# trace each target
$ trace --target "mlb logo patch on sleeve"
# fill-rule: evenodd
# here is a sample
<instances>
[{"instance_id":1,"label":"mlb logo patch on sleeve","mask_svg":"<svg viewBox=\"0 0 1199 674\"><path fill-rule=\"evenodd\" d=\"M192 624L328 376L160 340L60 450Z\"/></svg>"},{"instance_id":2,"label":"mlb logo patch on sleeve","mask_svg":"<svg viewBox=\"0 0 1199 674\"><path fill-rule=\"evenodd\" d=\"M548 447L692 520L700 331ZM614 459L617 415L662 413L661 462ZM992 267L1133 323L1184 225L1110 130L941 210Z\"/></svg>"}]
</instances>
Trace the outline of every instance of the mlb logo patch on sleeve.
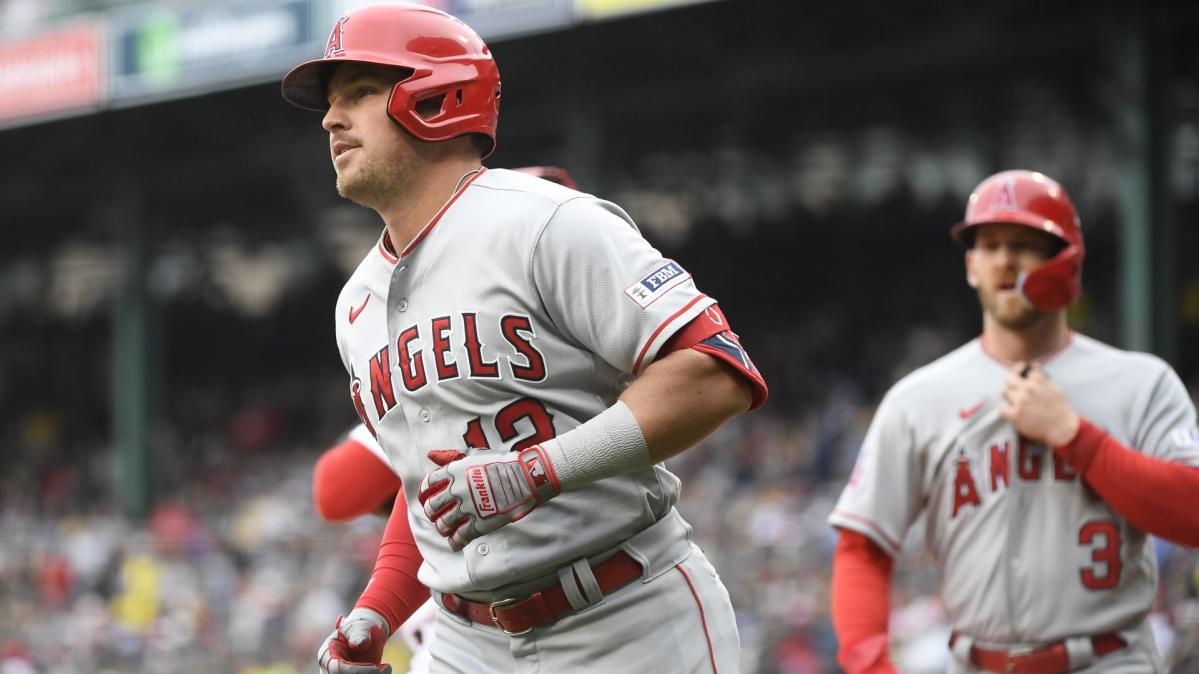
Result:
<instances>
[{"instance_id":1,"label":"mlb logo patch on sleeve","mask_svg":"<svg viewBox=\"0 0 1199 674\"><path fill-rule=\"evenodd\" d=\"M677 262L669 261L651 272L639 281L625 289L624 293L641 307L645 308L691 277Z\"/></svg>"}]
</instances>

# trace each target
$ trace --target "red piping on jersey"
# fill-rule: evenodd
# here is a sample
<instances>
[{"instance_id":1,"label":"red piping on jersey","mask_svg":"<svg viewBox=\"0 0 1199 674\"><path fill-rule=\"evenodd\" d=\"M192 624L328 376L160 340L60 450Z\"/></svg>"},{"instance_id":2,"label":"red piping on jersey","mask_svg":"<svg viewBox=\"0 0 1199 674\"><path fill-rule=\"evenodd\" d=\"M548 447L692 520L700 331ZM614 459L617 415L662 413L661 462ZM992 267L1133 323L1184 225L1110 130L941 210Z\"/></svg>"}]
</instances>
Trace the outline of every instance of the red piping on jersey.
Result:
<instances>
[{"instance_id":1,"label":"red piping on jersey","mask_svg":"<svg viewBox=\"0 0 1199 674\"><path fill-rule=\"evenodd\" d=\"M864 517L841 510L835 510L834 515L858 522L868 527L871 531L877 535L888 545L893 549L897 551L902 547L881 529L876 523Z\"/></svg>"},{"instance_id":2,"label":"red piping on jersey","mask_svg":"<svg viewBox=\"0 0 1199 674\"><path fill-rule=\"evenodd\" d=\"M706 620L704 609L695 587L691 579L684 569L679 564L674 567L682 574L694 597L698 608L707 646L713 674L717 674L717 667L711 640Z\"/></svg>"},{"instance_id":3,"label":"red piping on jersey","mask_svg":"<svg viewBox=\"0 0 1199 674\"><path fill-rule=\"evenodd\" d=\"M477 178L482 175L487 171L487 167L481 167L475 175L470 178L442 207L430 221L405 248L400 254L400 258L409 255L424 239L438 222L444 214Z\"/></svg>"},{"instance_id":4,"label":"red piping on jersey","mask_svg":"<svg viewBox=\"0 0 1199 674\"><path fill-rule=\"evenodd\" d=\"M399 259L388 249L392 246L388 232L385 230L380 238L377 246L379 251L386 261L394 265Z\"/></svg>"},{"instance_id":5,"label":"red piping on jersey","mask_svg":"<svg viewBox=\"0 0 1199 674\"><path fill-rule=\"evenodd\" d=\"M1070 330L1064 343L1059 347L1053 351L1039 358L1033 359L1033 362L1043 366L1063 353L1072 345L1074 338L1074 331ZM988 351L985 334L979 337L980 348L984 354L993 361L1001 366L1006 370L1014 366L1016 363L1010 363L999 358Z\"/></svg>"},{"instance_id":6,"label":"red piping on jersey","mask_svg":"<svg viewBox=\"0 0 1199 674\"><path fill-rule=\"evenodd\" d=\"M427 235L448 209L475 179L487 171L487 167L483 167L466 182L440 209L398 256L388 249L394 249L394 245L390 238L389 233L385 230L378 243L378 249L386 261L392 264L397 263L399 258L408 255Z\"/></svg>"},{"instance_id":7,"label":"red piping on jersey","mask_svg":"<svg viewBox=\"0 0 1199 674\"><path fill-rule=\"evenodd\" d=\"M632 372L635 376L641 367L642 361L652 344L665 327L700 301L707 298L705 294L701 294L689 302L685 306L669 317L653 332L641 350L634 364Z\"/></svg>"}]
</instances>

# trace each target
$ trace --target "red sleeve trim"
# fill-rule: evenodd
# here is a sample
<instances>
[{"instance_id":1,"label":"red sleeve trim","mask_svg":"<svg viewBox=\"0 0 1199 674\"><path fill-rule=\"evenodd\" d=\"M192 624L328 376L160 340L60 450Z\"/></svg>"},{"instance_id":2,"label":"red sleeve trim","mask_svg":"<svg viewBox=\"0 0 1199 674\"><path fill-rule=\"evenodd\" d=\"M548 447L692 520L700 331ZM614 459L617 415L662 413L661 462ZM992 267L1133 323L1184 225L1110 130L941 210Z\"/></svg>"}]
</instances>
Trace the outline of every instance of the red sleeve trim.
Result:
<instances>
[{"instance_id":1,"label":"red sleeve trim","mask_svg":"<svg viewBox=\"0 0 1199 674\"><path fill-rule=\"evenodd\" d=\"M1103 498L1113 509L1138 529L1190 547L1199 547L1199 468L1155 458L1129 448L1085 419L1081 419L1078 433L1072 441L1055 449L1056 456L1065 461L1081 475L1084 482Z\"/></svg>"},{"instance_id":2,"label":"red sleeve trim","mask_svg":"<svg viewBox=\"0 0 1199 674\"><path fill-rule=\"evenodd\" d=\"M739 372L750 383L752 400L749 411L756 410L766 402L769 392L764 378L740 343L737 335L732 331L728 320L719 307L714 304L706 309L676 332L658 351L657 357L661 358L674 351L690 348L723 361Z\"/></svg>"},{"instance_id":3,"label":"red sleeve trim","mask_svg":"<svg viewBox=\"0 0 1199 674\"><path fill-rule=\"evenodd\" d=\"M833 516L846 519L860 524L869 529L883 543L893 551L898 552L902 546L898 542L884 532L879 525L867 518L842 510L834 510ZM848 530L842 529L843 533Z\"/></svg>"},{"instance_id":4,"label":"red sleeve trim","mask_svg":"<svg viewBox=\"0 0 1199 674\"><path fill-rule=\"evenodd\" d=\"M326 451L318 460L314 468L313 481L313 496L315 507L320 516L329 521L344 521L375 512L394 498L403 485L389 465L382 462L371 450L352 438Z\"/></svg>"},{"instance_id":5,"label":"red sleeve trim","mask_svg":"<svg viewBox=\"0 0 1199 674\"><path fill-rule=\"evenodd\" d=\"M670 316L657 327L646 341L635 361L632 371L634 375L638 374L644 359L648 351L659 335L667 326L689 310L697 303L707 298L705 294L701 294L694 298L683 307Z\"/></svg>"},{"instance_id":6,"label":"red sleeve trim","mask_svg":"<svg viewBox=\"0 0 1199 674\"><path fill-rule=\"evenodd\" d=\"M366 588L356 603L356 607L369 608L383 615L388 621L391 634L395 634L398 629L430 596L429 590L420 581L417 575L423 560L414 540L409 524L407 504L402 494L397 497L380 546L374 570Z\"/></svg>"},{"instance_id":7,"label":"red sleeve trim","mask_svg":"<svg viewBox=\"0 0 1199 674\"><path fill-rule=\"evenodd\" d=\"M673 334L663 345L656 354L659 359L674 351L689 348L712 336L730 329L727 319L718 304L712 304Z\"/></svg>"},{"instance_id":8,"label":"red sleeve trim","mask_svg":"<svg viewBox=\"0 0 1199 674\"><path fill-rule=\"evenodd\" d=\"M834 555L831 588L832 623L840 646L836 660L848 674L878 673L896 671L889 658L888 645L888 625L890 614L890 584L894 560L872 540L860 533L842 529Z\"/></svg>"}]
</instances>

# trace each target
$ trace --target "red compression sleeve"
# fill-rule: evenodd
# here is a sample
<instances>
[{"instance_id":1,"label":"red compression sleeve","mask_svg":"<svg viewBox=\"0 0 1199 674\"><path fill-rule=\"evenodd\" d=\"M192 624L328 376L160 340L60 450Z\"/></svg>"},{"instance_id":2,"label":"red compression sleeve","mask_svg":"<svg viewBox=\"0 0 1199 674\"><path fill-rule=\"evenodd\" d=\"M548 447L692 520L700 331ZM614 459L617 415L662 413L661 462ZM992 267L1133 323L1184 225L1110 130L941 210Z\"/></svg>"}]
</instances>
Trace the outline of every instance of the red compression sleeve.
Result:
<instances>
[{"instance_id":1,"label":"red compression sleeve","mask_svg":"<svg viewBox=\"0 0 1199 674\"><path fill-rule=\"evenodd\" d=\"M712 305L678 330L661 348L657 357L661 358L674 351L689 348L705 353L729 364L750 383L752 400L750 411L757 409L765 402L768 396L768 388L764 379L740 343L738 337L731 329L728 321L718 305Z\"/></svg>"},{"instance_id":2,"label":"red compression sleeve","mask_svg":"<svg viewBox=\"0 0 1199 674\"><path fill-rule=\"evenodd\" d=\"M313 488L313 497L318 512L322 518L331 521L347 520L374 512L393 499L401 487L401 481L391 468L363 445L352 439L347 439L340 444L326 451L317 462L314 469Z\"/></svg>"},{"instance_id":3,"label":"red compression sleeve","mask_svg":"<svg viewBox=\"0 0 1199 674\"><path fill-rule=\"evenodd\" d=\"M407 504L401 492L397 497L384 534L371 578L355 606L374 610L386 618L392 635L430 596L429 590L418 580L417 573L423 560L415 542L409 525Z\"/></svg>"},{"instance_id":4,"label":"red compression sleeve","mask_svg":"<svg viewBox=\"0 0 1199 674\"><path fill-rule=\"evenodd\" d=\"M1127 447L1085 419L1080 419L1079 431L1071 442L1055 449L1056 455L1077 471L1085 482L1131 524L1141 530L1189 547L1199 547L1199 469L1145 455Z\"/></svg>"},{"instance_id":5,"label":"red compression sleeve","mask_svg":"<svg viewBox=\"0 0 1199 674\"><path fill-rule=\"evenodd\" d=\"M848 674L888 674L898 671L889 658L888 643L888 623L890 611L890 585L893 563L891 556L869 538L853 530L841 529L833 561L831 592L832 622L840 645L837 660Z\"/></svg>"}]
</instances>

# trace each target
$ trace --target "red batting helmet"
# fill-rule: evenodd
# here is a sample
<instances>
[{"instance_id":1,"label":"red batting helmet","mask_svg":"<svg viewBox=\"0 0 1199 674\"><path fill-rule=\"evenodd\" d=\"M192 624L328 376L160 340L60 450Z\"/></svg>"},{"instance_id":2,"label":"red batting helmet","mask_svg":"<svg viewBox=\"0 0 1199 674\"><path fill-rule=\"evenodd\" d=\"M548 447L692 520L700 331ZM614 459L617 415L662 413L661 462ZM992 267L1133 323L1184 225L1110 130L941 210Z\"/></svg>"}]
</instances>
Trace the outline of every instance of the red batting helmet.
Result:
<instances>
[{"instance_id":1,"label":"red batting helmet","mask_svg":"<svg viewBox=\"0 0 1199 674\"><path fill-rule=\"evenodd\" d=\"M342 17L333 27L323 58L306 62L295 67L282 79L281 88L283 97L297 106L318 111L328 110L327 85L337 64L344 62L359 62L404 68L413 72L395 85L388 102L388 115L415 136L424 141L442 141L470 133L484 134L491 141L484 157L494 149L500 101L500 79L498 69L488 47L475 31L457 18L434 8L412 4L383 4L361 7ZM441 107L433 115L417 112L418 103L438 99Z\"/></svg>"},{"instance_id":2,"label":"red batting helmet","mask_svg":"<svg viewBox=\"0 0 1199 674\"><path fill-rule=\"evenodd\" d=\"M1062 241L1066 245L1055 257L1020 277L1017 286L1032 305L1043 312L1069 306L1077 300L1081 291L1081 272L1085 249L1079 217L1066 191L1055 181L1040 173L1024 170L1009 170L992 175L979 184L969 198L964 220L951 229L952 238L968 246L973 246L974 228L985 223L1011 223L1023 225L1045 232Z\"/></svg>"},{"instance_id":3,"label":"red batting helmet","mask_svg":"<svg viewBox=\"0 0 1199 674\"><path fill-rule=\"evenodd\" d=\"M578 185L565 169L553 166L529 166L515 169L516 171L532 175L564 186L573 189L578 189Z\"/></svg>"}]
</instances>

